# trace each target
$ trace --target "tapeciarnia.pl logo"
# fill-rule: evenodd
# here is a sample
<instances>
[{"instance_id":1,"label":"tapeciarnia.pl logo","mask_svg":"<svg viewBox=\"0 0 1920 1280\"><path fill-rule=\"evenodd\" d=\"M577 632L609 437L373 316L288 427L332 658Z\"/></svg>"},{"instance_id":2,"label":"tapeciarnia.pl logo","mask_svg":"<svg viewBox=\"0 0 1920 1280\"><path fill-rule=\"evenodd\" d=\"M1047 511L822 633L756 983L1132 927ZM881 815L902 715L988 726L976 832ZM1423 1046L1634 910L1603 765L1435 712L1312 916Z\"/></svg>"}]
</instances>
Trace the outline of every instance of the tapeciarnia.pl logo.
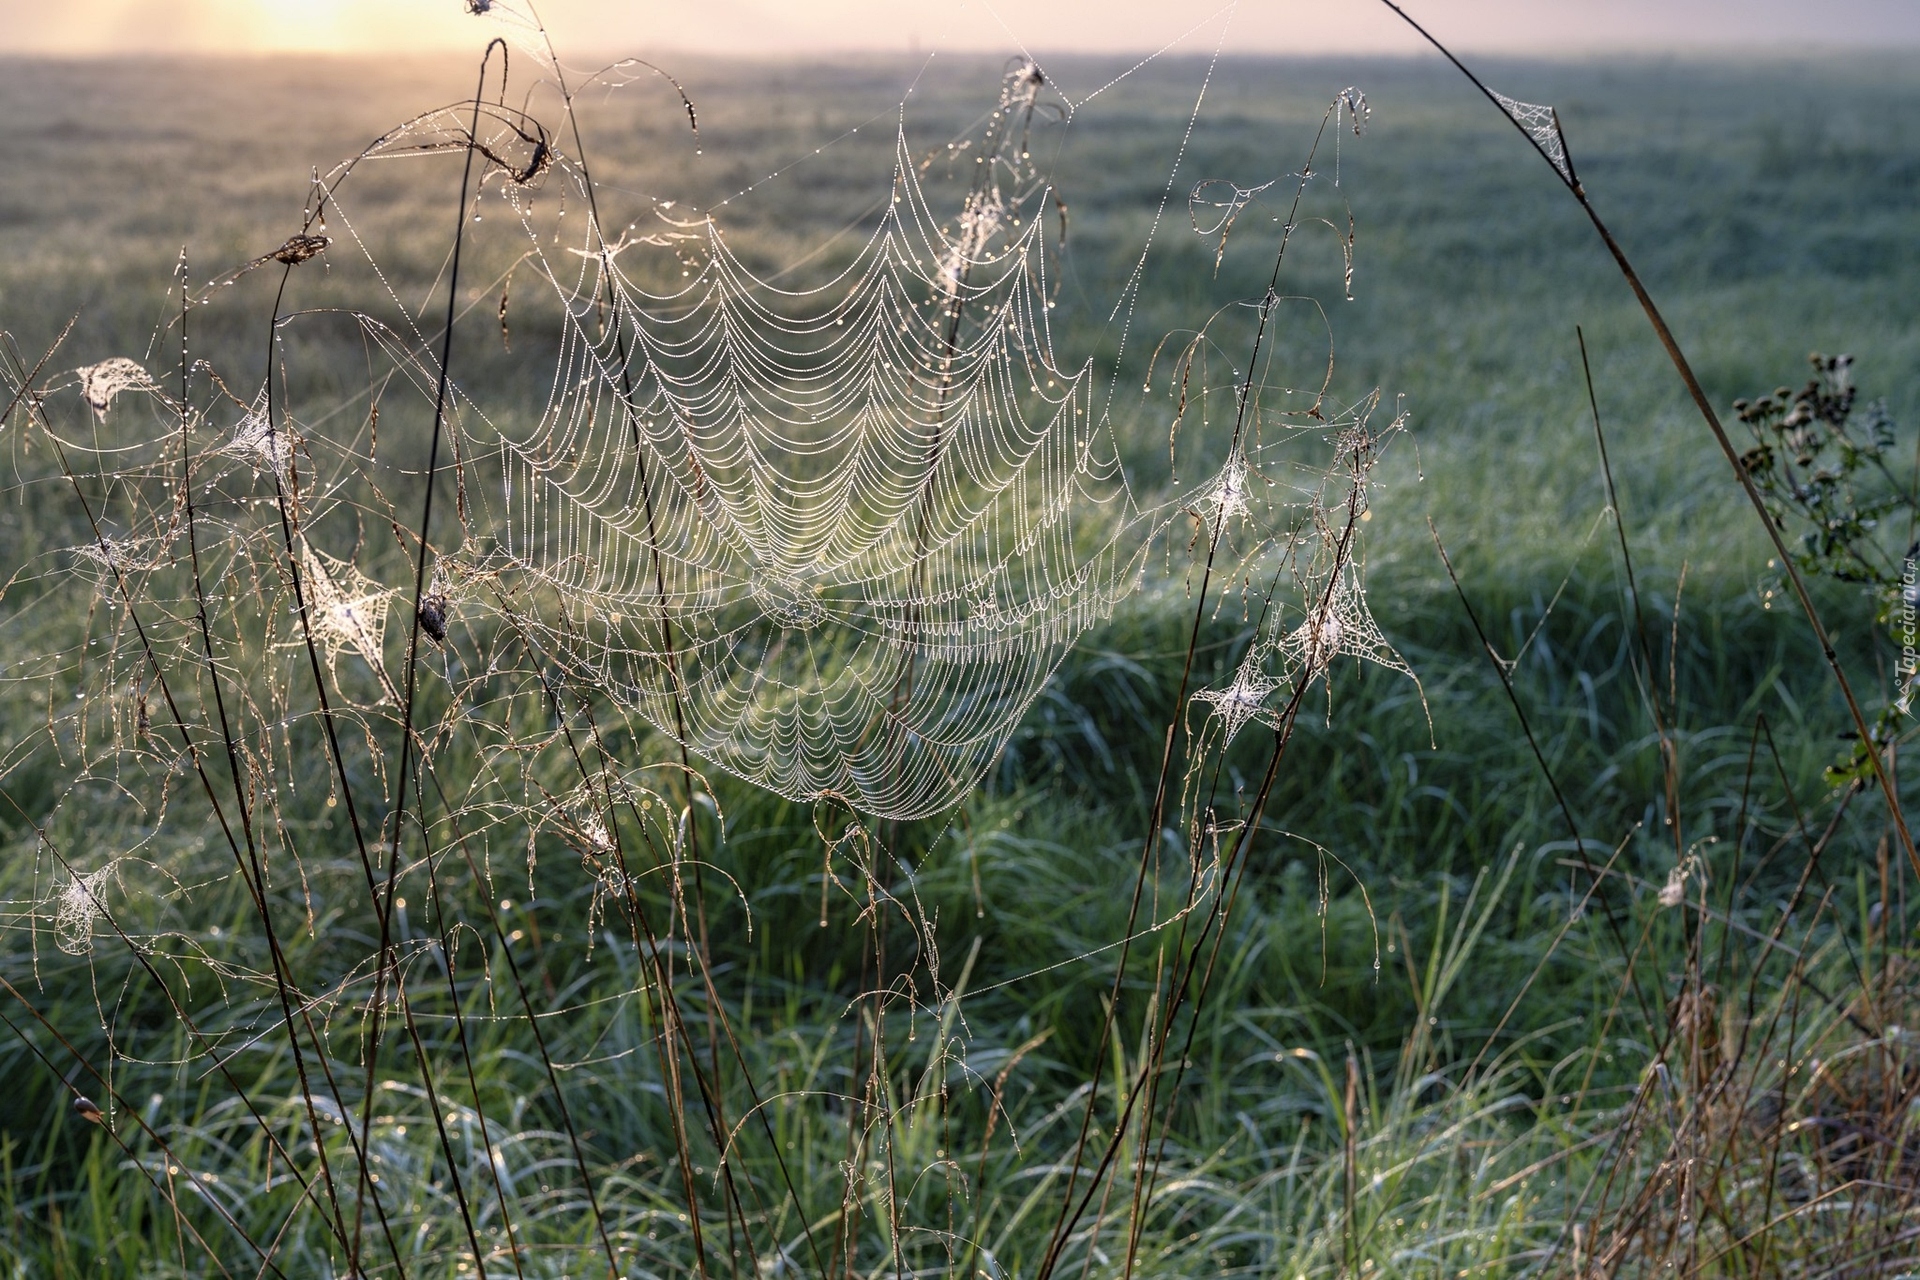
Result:
<instances>
[{"instance_id":1,"label":"tapeciarnia.pl logo","mask_svg":"<svg viewBox=\"0 0 1920 1280\"><path fill-rule=\"evenodd\" d=\"M1897 631L1901 646L1901 653L1896 671L1897 707L1902 714L1912 714L1911 700L1916 677L1920 677L1920 629L1920 571L1916 567L1916 557L1911 552L1903 561Z\"/></svg>"}]
</instances>

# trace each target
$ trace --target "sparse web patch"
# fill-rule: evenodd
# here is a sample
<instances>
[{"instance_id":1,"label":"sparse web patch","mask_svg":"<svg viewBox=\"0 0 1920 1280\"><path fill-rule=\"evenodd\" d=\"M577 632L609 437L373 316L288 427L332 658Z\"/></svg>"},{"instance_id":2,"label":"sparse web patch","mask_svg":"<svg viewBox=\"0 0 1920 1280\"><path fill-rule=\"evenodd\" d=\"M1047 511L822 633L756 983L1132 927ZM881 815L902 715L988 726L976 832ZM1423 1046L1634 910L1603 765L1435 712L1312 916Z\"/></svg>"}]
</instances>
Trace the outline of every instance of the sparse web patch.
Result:
<instances>
[{"instance_id":1,"label":"sparse web patch","mask_svg":"<svg viewBox=\"0 0 1920 1280\"><path fill-rule=\"evenodd\" d=\"M341 654L357 654L382 681L386 680L383 653L386 618L394 593L358 571L350 562L338 560L308 545L303 548L303 579L313 634L324 651L329 667L337 675L337 664Z\"/></svg>"},{"instance_id":2,"label":"sparse web patch","mask_svg":"<svg viewBox=\"0 0 1920 1280\"><path fill-rule=\"evenodd\" d=\"M103 534L91 542L70 549L76 560L99 567L101 590L112 591L120 575L148 570L156 567L166 559L164 539L154 536L118 536Z\"/></svg>"},{"instance_id":3,"label":"sparse web patch","mask_svg":"<svg viewBox=\"0 0 1920 1280\"><path fill-rule=\"evenodd\" d=\"M1223 746L1231 743L1246 725L1254 721L1271 722L1272 714L1267 704L1273 692L1287 683L1284 679L1268 675L1262 668L1262 654L1256 649L1248 653L1235 673L1233 681L1223 689L1198 691L1193 696L1194 701L1206 705L1220 722Z\"/></svg>"},{"instance_id":4,"label":"sparse web patch","mask_svg":"<svg viewBox=\"0 0 1920 1280\"><path fill-rule=\"evenodd\" d=\"M1489 90L1489 94L1532 139L1538 148L1570 186L1576 181L1555 108L1549 105L1526 103Z\"/></svg>"},{"instance_id":5,"label":"sparse web patch","mask_svg":"<svg viewBox=\"0 0 1920 1280\"><path fill-rule=\"evenodd\" d=\"M1216 529L1222 529L1249 516L1251 509L1251 469L1244 450L1235 447L1216 478L1201 489L1194 502L1195 509Z\"/></svg>"},{"instance_id":6,"label":"sparse web patch","mask_svg":"<svg viewBox=\"0 0 1920 1280\"><path fill-rule=\"evenodd\" d=\"M293 457L294 439L286 424L276 425L268 416L263 406L244 413L236 423L223 451L245 462L256 472L285 474Z\"/></svg>"},{"instance_id":7,"label":"sparse web patch","mask_svg":"<svg viewBox=\"0 0 1920 1280\"><path fill-rule=\"evenodd\" d=\"M1411 676L1411 669L1392 647L1373 618L1364 593L1359 566L1349 558L1332 575L1323 594L1309 600L1305 618L1279 640L1278 648L1303 678L1311 680L1324 674L1339 657L1350 656Z\"/></svg>"}]
</instances>

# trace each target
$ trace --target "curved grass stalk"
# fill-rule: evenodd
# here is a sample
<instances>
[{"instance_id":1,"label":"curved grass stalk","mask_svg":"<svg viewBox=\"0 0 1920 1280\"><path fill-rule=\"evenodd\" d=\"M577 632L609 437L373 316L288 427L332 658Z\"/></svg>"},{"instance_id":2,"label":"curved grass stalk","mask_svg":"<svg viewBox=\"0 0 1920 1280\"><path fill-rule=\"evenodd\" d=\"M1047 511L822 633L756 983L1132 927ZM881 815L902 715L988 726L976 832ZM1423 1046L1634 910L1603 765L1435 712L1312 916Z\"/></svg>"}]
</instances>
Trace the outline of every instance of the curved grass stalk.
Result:
<instances>
[{"instance_id":1,"label":"curved grass stalk","mask_svg":"<svg viewBox=\"0 0 1920 1280\"><path fill-rule=\"evenodd\" d=\"M1558 155L1454 54L1394 0L1380 0L1457 68L1515 126L1549 165L1588 218L1639 303L1659 341L1767 533L1847 708L1885 801L1904 853L1916 874L1920 876L1920 859L1892 777L1804 580L1760 494L1697 377L1689 361L1634 267L1580 183L1556 113L1551 114L1552 138L1558 141Z\"/></svg>"}]
</instances>

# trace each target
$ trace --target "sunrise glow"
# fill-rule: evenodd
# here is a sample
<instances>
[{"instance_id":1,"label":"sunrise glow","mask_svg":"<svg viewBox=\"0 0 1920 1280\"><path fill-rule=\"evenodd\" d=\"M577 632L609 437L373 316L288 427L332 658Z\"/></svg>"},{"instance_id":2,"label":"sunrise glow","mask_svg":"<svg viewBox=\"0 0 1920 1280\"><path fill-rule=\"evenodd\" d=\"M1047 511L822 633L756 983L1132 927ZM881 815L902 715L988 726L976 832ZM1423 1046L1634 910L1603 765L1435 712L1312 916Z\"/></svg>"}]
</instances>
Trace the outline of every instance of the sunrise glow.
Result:
<instances>
[{"instance_id":1,"label":"sunrise glow","mask_svg":"<svg viewBox=\"0 0 1920 1280\"><path fill-rule=\"evenodd\" d=\"M1208 53L1218 45L1238 52L1409 52L1418 46L1378 0L1266 0L1175 6L1148 0L723 0L688 5L622 0L549 0L538 9L561 46L594 51L616 47L760 56L852 51L891 52L1027 48L1066 52L1151 51L1171 44ZM64 0L0 0L0 51L72 54L144 52L416 52L471 47L486 24L468 14L466 0ZM1573 56L1619 50L1680 51L1719 47L1897 47L1920 45L1920 7L1909 0L1836 0L1816 6L1787 0L1420 0L1411 9L1470 49Z\"/></svg>"}]
</instances>

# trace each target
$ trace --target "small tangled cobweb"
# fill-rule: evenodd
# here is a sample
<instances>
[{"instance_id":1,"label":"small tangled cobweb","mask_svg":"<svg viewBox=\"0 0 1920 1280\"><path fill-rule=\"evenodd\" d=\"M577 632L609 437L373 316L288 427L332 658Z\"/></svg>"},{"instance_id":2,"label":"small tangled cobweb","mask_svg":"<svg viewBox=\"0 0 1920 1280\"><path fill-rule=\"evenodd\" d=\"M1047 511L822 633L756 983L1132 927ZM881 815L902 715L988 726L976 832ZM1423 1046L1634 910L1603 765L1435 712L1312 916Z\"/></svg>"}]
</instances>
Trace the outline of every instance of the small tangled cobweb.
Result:
<instances>
[{"instance_id":1,"label":"small tangled cobweb","mask_svg":"<svg viewBox=\"0 0 1920 1280\"><path fill-rule=\"evenodd\" d=\"M628 892L629 878L623 867L608 825L596 807L597 800L589 787L581 802L567 811L567 821L563 829L566 837L579 854L583 867L596 883L590 918L596 920L603 911L606 897L618 898Z\"/></svg>"},{"instance_id":2,"label":"small tangled cobweb","mask_svg":"<svg viewBox=\"0 0 1920 1280\"><path fill-rule=\"evenodd\" d=\"M90 954L94 947L93 935L96 923L105 912L101 897L107 884L114 876L117 864L111 862L93 872L82 874L69 872L53 897L53 928L57 946L65 955L80 956Z\"/></svg>"},{"instance_id":3,"label":"small tangled cobweb","mask_svg":"<svg viewBox=\"0 0 1920 1280\"><path fill-rule=\"evenodd\" d=\"M1278 648L1308 681L1324 674L1340 657L1351 657L1411 676L1411 668L1389 643L1373 617L1366 600L1358 563L1349 558L1337 568L1323 597L1311 604L1307 617L1278 641Z\"/></svg>"},{"instance_id":4,"label":"small tangled cobweb","mask_svg":"<svg viewBox=\"0 0 1920 1280\"><path fill-rule=\"evenodd\" d=\"M325 652L330 670L334 669L341 653L355 653L385 682L383 647L387 612L394 593L358 571L351 563L336 559L307 545L303 553L303 574L313 635Z\"/></svg>"},{"instance_id":5,"label":"small tangled cobweb","mask_svg":"<svg viewBox=\"0 0 1920 1280\"><path fill-rule=\"evenodd\" d=\"M241 417L223 451L246 462L256 473L285 474L292 457L294 442L291 432L284 426L276 426L262 405L250 410Z\"/></svg>"},{"instance_id":6,"label":"small tangled cobweb","mask_svg":"<svg viewBox=\"0 0 1920 1280\"><path fill-rule=\"evenodd\" d=\"M164 548L161 538L149 536L115 536L102 534L93 541L70 549L77 560L98 566L105 571L101 576L102 590L111 590L116 579L121 575L152 569L164 561Z\"/></svg>"},{"instance_id":7,"label":"small tangled cobweb","mask_svg":"<svg viewBox=\"0 0 1920 1280\"><path fill-rule=\"evenodd\" d=\"M1555 108L1549 105L1526 103L1489 90L1489 94L1530 137L1538 148L1570 186L1576 181Z\"/></svg>"},{"instance_id":8,"label":"small tangled cobweb","mask_svg":"<svg viewBox=\"0 0 1920 1280\"><path fill-rule=\"evenodd\" d=\"M1192 699L1208 706L1220 722L1223 745L1231 744L1245 726L1254 721L1273 723L1267 703L1273 692L1287 682L1266 673L1262 667L1262 653L1256 648L1244 658L1231 683L1223 689L1198 691Z\"/></svg>"},{"instance_id":9,"label":"small tangled cobweb","mask_svg":"<svg viewBox=\"0 0 1920 1280\"><path fill-rule=\"evenodd\" d=\"M1235 447L1217 476L1197 494L1192 504L1193 510L1217 529L1222 529L1248 516L1251 510L1251 467L1244 450Z\"/></svg>"}]
</instances>

